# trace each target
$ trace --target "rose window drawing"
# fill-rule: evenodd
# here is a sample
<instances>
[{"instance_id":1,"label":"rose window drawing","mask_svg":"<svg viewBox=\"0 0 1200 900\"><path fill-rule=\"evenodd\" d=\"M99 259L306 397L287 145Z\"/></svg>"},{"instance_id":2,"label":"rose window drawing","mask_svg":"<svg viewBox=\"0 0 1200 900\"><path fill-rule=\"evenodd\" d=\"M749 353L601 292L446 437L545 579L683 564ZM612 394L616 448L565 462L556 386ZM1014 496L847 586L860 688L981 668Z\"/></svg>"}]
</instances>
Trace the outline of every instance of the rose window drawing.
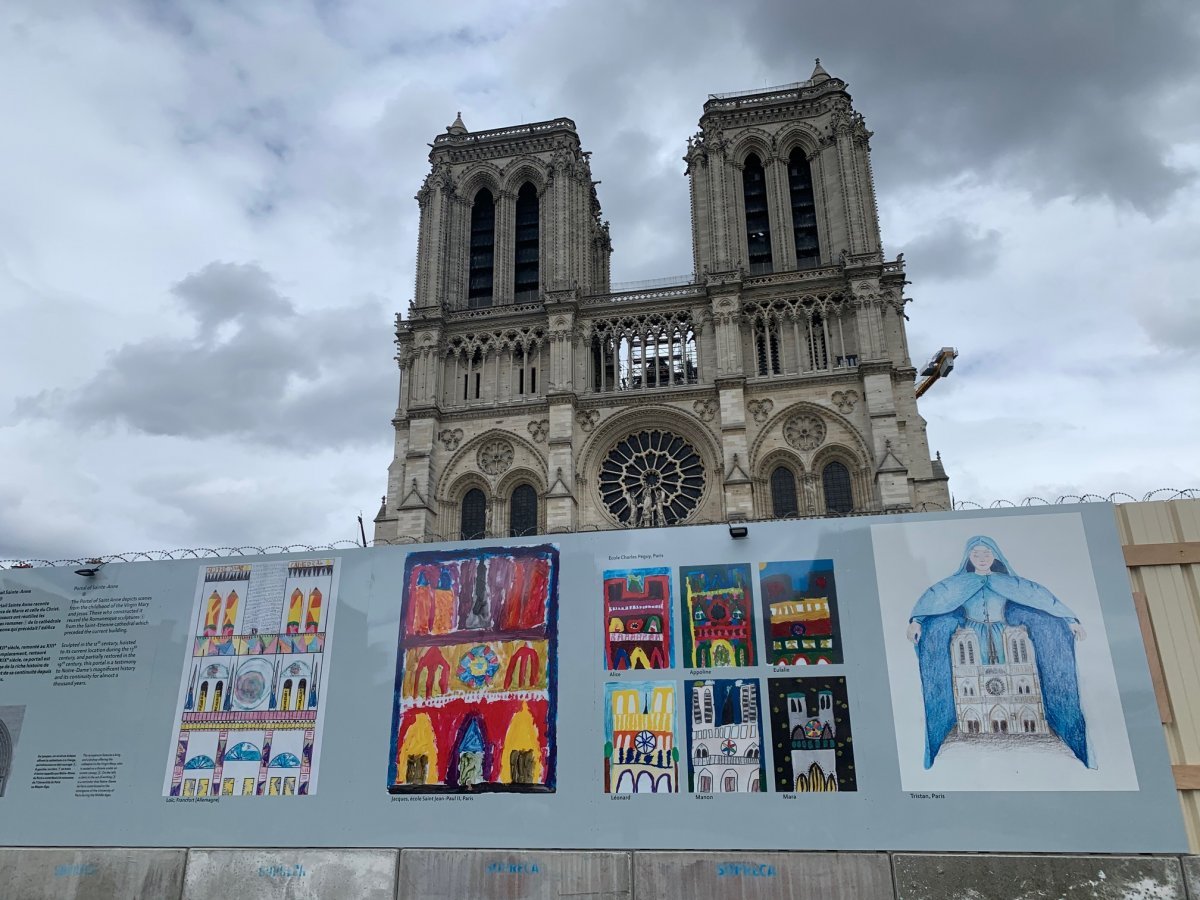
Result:
<instances>
[{"instance_id":1,"label":"rose window drawing","mask_svg":"<svg viewBox=\"0 0 1200 900\"><path fill-rule=\"evenodd\" d=\"M694 447L678 435L659 429L648 429L621 439L608 453L600 466L599 489L604 506L621 524L631 527L653 527L673 525L686 520L696 510L704 489L705 475L703 462Z\"/></svg>"},{"instance_id":2,"label":"rose window drawing","mask_svg":"<svg viewBox=\"0 0 1200 900\"><path fill-rule=\"evenodd\" d=\"M646 729L637 733L635 737L635 745L638 752L643 753L651 753L655 748L656 744L654 734Z\"/></svg>"},{"instance_id":3,"label":"rose window drawing","mask_svg":"<svg viewBox=\"0 0 1200 900\"><path fill-rule=\"evenodd\" d=\"M489 647L485 645L478 645L463 655L459 662L456 674L458 679L466 685L481 688L490 683L499 668L499 660L495 652Z\"/></svg>"},{"instance_id":4,"label":"rose window drawing","mask_svg":"<svg viewBox=\"0 0 1200 900\"><path fill-rule=\"evenodd\" d=\"M736 754L737 746L735 741L731 739L725 739L721 745L721 752L727 756L732 756Z\"/></svg>"}]
</instances>

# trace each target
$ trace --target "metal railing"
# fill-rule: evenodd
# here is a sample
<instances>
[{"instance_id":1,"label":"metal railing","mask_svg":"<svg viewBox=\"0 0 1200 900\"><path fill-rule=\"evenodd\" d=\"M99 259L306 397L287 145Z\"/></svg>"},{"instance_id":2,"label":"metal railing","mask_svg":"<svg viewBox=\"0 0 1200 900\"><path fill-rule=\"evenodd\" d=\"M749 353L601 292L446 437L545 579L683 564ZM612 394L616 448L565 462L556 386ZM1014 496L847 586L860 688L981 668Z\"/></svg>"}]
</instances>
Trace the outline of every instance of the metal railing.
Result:
<instances>
[{"instance_id":1,"label":"metal railing","mask_svg":"<svg viewBox=\"0 0 1200 900\"><path fill-rule=\"evenodd\" d=\"M99 556L55 559L25 558L0 559L0 568L21 569L66 566L98 566L112 562L123 562L218 558L289 553L314 553L363 547L359 542L347 539L324 544L252 545L187 548L116 553ZM747 524L785 520L840 518L888 515L909 512L939 512L1044 506L1093 502L1122 503L1165 501L1181 499L1200 499L1200 488L1158 488L1138 497L1126 492L1116 492L1105 495L1090 493L1062 496L1052 499L1032 495L1017 501L999 499L984 503L968 500L955 500L950 507L934 503L922 503L910 508L880 510L856 509L843 515L834 514L778 517L773 516L738 519ZM429 533L419 538L407 537L390 540L382 539L369 542L370 546L395 546L461 541L461 534ZM624 525L583 525L572 529L561 527L542 532L542 536L552 537L556 534L627 530ZM690 521L671 527L685 527L729 524L726 520L704 519ZM491 541L512 539L509 534L488 532L482 539Z\"/></svg>"}]
</instances>

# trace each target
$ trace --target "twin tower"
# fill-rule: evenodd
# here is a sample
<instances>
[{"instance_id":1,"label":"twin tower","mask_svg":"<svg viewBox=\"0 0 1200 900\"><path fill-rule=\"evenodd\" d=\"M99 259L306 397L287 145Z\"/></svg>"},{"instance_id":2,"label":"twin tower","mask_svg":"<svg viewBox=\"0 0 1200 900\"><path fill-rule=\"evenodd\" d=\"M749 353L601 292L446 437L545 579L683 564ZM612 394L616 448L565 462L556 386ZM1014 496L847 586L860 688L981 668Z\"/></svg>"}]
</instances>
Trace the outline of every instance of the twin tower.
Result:
<instances>
[{"instance_id":1,"label":"twin tower","mask_svg":"<svg viewBox=\"0 0 1200 900\"><path fill-rule=\"evenodd\" d=\"M690 184L694 274L680 283L614 291L609 276L612 246L585 152L570 118L470 133L459 118L432 142L430 171L417 195L421 211L415 297L396 329L401 382L387 492L374 523L377 541L448 540L717 521L949 507L947 476L929 452L924 421L917 412L905 325L903 260L886 261L881 247L869 152L870 134L842 82L818 65L808 81L749 93L710 96L684 157Z\"/></svg>"}]
</instances>

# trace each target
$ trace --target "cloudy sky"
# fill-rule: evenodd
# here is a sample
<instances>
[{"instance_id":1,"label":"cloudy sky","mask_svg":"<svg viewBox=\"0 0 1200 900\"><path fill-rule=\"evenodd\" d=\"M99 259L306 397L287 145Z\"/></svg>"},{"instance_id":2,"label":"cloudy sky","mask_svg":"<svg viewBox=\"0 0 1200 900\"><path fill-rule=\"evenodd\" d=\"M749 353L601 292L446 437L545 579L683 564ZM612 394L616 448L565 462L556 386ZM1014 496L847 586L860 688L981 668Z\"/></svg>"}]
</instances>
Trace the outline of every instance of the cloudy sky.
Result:
<instances>
[{"instance_id":1,"label":"cloudy sky","mask_svg":"<svg viewBox=\"0 0 1200 900\"><path fill-rule=\"evenodd\" d=\"M870 128L886 253L905 252L910 280L910 342L916 363L944 344L960 349L957 371L923 400L932 448L941 451L958 501L1200 487L1200 286L1200 10L1193 0L1096 0L813 3L806 0L400 3L389 0L215 2L10 0L0 7L0 320L0 558L53 558L154 549L326 542L356 537L359 511L371 522L384 488L396 387L390 320L412 297L418 186L427 168L427 143L461 111L471 130L570 115L577 122L612 230L614 281L675 275L691 270L687 185L681 157L707 94L804 80L815 57L847 83Z\"/></svg>"}]
</instances>

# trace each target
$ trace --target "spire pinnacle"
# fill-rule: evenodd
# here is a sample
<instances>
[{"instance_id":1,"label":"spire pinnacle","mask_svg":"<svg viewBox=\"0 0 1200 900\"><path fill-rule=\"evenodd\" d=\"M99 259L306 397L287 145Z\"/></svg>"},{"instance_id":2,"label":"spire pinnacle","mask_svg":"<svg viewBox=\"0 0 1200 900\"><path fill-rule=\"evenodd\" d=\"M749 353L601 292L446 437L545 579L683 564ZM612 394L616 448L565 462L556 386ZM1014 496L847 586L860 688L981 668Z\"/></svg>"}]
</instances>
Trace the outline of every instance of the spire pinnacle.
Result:
<instances>
[{"instance_id":1,"label":"spire pinnacle","mask_svg":"<svg viewBox=\"0 0 1200 900\"><path fill-rule=\"evenodd\" d=\"M463 122L461 115L461 111L456 113L456 118L452 124L447 127L446 132L452 134L459 135L469 133Z\"/></svg>"},{"instance_id":2,"label":"spire pinnacle","mask_svg":"<svg viewBox=\"0 0 1200 900\"><path fill-rule=\"evenodd\" d=\"M819 58L816 58L814 69L809 79L810 83L816 84L830 79L829 75L821 65Z\"/></svg>"}]
</instances>

